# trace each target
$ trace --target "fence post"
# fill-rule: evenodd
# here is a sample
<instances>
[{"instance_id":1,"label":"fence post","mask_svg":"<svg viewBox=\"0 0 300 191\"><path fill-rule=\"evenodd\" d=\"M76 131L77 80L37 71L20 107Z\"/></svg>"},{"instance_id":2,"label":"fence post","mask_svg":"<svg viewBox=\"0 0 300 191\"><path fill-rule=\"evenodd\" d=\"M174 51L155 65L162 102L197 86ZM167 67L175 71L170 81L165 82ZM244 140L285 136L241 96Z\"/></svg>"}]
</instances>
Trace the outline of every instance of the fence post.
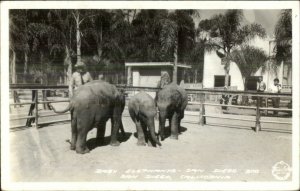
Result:
<instances>
[{"instance_id":1,"label":"fence post","mask_svg":"<svg viewBox=\"0 0 300 191\"><path fill-rule=\"evenodd\" d=\"M269 97L265 97L265 107L268 108L268 103ZM268 110L266 109L264 113L267 117L268 114Z\"/></svg>"},{"instance_id":2,"label":"fence post","mask_svg":"<svg viewBox=\"0 0 300 191\"><path fill-rule=\"evenodd\" d=\"M202 127L203 126L206 124L205 109L205 104L204 106L205 100L205 95L204 93L200 93L200 101L199 116L199 123Z\"/></svg>"},{"instance_id":3,"label":"fence post","mask_svg":"<svg viewBox=\"0 0 300 191\"><path fill-rule=\"evenodd\" d=\"M259 132L257 131L261 130L260 119L261 115L260 117L260 109L259 109L262 99L261 97L257 97L256 112L256 121L255 128L255 132Z\"/></svg>"},{"instance_id":4,"label":"fence post","mask_svg":"<svg viewBox=\"0 0 300 191\"><path fill-rule=\"evenodd\" d=\"M43 96L42 101L48 101L47 96L47 94L49 90L42 90L42 98ZM43 109L46 110L50 110L49 104L48 103L44 103L43 105Z\"/></svg>"},{"instance_id":5,"label":"fence post","mask_svg":"<svg viewBox=\"0 0 300 191\"><path fill-rule=\"evenodd\" d=\"M35 103L35 123L37 129L38 127L38 90L35 90L35 101L34 99Z\"/></svg>"}]
</instances>

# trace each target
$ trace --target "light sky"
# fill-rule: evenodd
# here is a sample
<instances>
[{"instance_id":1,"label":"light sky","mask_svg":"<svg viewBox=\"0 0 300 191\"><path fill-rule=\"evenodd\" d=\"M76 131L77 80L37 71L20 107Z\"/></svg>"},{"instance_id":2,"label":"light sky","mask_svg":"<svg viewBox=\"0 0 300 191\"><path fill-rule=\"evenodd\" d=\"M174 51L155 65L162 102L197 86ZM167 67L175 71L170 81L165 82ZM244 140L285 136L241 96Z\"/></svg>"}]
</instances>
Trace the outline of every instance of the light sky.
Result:
<instances>
[{"instance_id":1,"label":"light sky","mask_svg":"<svg viewBox=\"0 0 300 191\"><path fill-rule=\"evenodd\" d=\"M248 23L252 23L254 22L262 25L266 30L268 37L272 37L273 35L275 26L278 19L280 15L280 9L276 9L268 10L265 9L261 10L248 10L244 9L243 12L244 12L245 22ZM199 21L204 19L208 19L215 15L216 14L222 14L227 10L199 10L200 16L200 18L196 18L195 21L197 27L199 22Z\"/></svg>"}]
</instances>

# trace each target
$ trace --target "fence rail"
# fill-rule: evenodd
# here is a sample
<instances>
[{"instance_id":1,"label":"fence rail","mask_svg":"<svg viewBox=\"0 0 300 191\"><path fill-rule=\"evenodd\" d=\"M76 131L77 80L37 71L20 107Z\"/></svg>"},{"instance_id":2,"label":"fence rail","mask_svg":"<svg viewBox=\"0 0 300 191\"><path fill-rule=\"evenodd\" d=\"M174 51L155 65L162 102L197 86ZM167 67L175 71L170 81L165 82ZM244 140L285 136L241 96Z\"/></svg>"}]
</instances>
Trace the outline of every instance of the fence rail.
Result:
<instances>
[{"instance_id":1,"label":"fence rail","mask_svg":"<svg viewBox=\"0 0 300 191\"><path fill-rule=\"evenodd\" d=\"M189 114L195 116L199 116L198 124L202 126L206 124L206 118L216 118L234 120L247 121L251 121L255 122L255 131L258 132L261 128L261 123L270 123L287 124L291 124L291 122L283 122L275 121L261 120L261 111L268 111L266 110L277 111L292 112L292 109L280 108L260 107L260 101L257 100L256 107L251 106L231 105L226 105L226 107L249 109L256 110L255 118L251 119L245 119L241 118L224 116L210 115L206 114L205 110L205 106L224 106L223 104L209 103L206 99L206 95L228 95L251 96L255 97L259 100L263 98L285 98L292 99L292 93L280 93L276 94L267 92L243 91L222 90L210 89L186 89L188 94L195 94L199 96L200 100L197 102L188 102L188 105L193 105L198 106L199 112L198 114ZM39 122L39 118L43 117L58 116L62 114L40 115L38 109L38 105L41 104L68 102L70 99L62 100L40 100L38 95L39 91L48 90L63 90L68 91L68 86L64 85L56 86L45 86L37 84L11 84L10 87L11 91L26 90L30 90L35 95L32 98L32 102L14 103L10 103L10 106L25 105L31 105L31 110L36 112L30 112L28 116L16 117L9 119L14 120L27 119L26 125L28 124L28 120L35 120L34 124L38 128L39 124L44 124ZM157 92L160 88L146 87L135 87L123 85L117 85L117 89L122 89L126 92L146 91L147 92ZM51 123L56 122L65 121L67 120L55 120ZM67 113L62 115L69 114Z\"/></svg>"}]
</instances>

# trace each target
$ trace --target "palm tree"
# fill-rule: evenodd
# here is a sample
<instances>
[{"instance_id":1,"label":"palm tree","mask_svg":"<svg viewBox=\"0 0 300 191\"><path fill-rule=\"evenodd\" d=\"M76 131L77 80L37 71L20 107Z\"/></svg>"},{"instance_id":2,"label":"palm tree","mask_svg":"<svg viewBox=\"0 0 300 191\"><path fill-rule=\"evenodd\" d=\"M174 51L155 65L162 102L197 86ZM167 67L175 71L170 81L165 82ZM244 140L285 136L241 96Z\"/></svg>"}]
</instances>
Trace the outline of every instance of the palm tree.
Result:
<instances>
[{"instance_id":1,"label":"palm tree","mask_svg":"<svg viewBox=\"0 0 300 191\"><path fill-rule=\"evenodd\" d=\"M287 63L291 64L292 52L292 10L286 9L288 10L282 10L281 13L280 17L275 27L275 40L276 44L275 47L276 51L275 58L277 62L277 63L281 63L283 61Z\"/></svg>"},{"instance_id":2,"label":"palm tree","mask_svg":"<svg viewBox=\"0 0 300 191\"><path fill-rule=\"evenodd\" d=\"M230 56L230 60L236 63L239 68L243 79L245 92L247 89L247 80L250 76L254 75L256 71L260 68L261 68L263 73L266 69L266 62L268 58L268 57L264 50L255 47L253 46L245 45L238 48L240 49L235 49L231 52Z\"/></svg>"},{"instance_id":3,"label":"palm tree","mask_svg":"<svg viewBox=\"0 0 300 191\"><path fill-rule=\"evenodd\" d=\"M243 15L243 10L228 10L224 14L214 15L211 19L207 20L202 20L199 24L198 30L203 33L205 33L209 36L206 40L206 50L209 51L216 50L217 54L221 59L224 65L225 75L225 86L228 86L229 80L230 60L229 57L231 52L236 46L241 45L257 36L263 38L266 36L265 30L260 24L254 23L247 25L242 25Z\"/></svg>"}]
</instances>

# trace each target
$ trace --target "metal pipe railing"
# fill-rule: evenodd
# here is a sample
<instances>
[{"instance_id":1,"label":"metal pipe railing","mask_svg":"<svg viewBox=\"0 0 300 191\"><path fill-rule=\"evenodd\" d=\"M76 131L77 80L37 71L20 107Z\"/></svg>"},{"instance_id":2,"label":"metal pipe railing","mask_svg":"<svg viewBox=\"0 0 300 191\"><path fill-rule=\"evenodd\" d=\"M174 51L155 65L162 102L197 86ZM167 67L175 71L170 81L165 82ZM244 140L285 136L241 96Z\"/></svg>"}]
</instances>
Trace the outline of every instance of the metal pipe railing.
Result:
<instances>
[{"instance_id":1,"label":"metal pipe railing","mask_svg":"<svg viewBox=\"0 0 300 191\"><path fill-rule=\"evenodd\" d=\"M255 129L257 133L261 128L261 122L266 123L291 124L291 122L270 121L266 120L261 120L261 116L260 111L266 110L277 111L292 112L292 109L278 108L260 107L260 102L261 101L257 101L256 107L250 106L228 105L221 104L211 103L206 102L206 95L231 95L252 96L256 96L258 100L262 97L268 98L271 97L288 98L292 99L292 94L288 93L281 93L277 94L266 92L236 91L208 89L203 89L199 90L193 89L186 89L188 94L195 94L199 95L200 101L198 102L189 102L188 105L199 105L199 114L189 114L192 116L199 116L198 124L202 126L206 124L206 117L214 118L227 119L245 121L251 121L255 122ZM19 90L30 90L34 94L32 102L15 103L11 103L10 106L23 105L31 105L35 112L34 116L29 115L20 117L11 118L10 120L14 120L25 119L30 120L34 119L36 128L38 128L39 124L39 118L43 117L58 116L62 114L39 115L38 105L41 104L58 103L65 102L69 102L69 99L63 100L51 100L43 101L39 100L38 91L43 90L63 90L68 91L68 86L48 86L28 84L29 85L11 84L10 89L14 91ZM256 110L256 114L255 119L244 119L233 117L227 117L214 115L210 115L206 114L205 110L205 106L223 106L237 108L252 109ZM161 88L145 87L131 87L127 86L117 85L117 88L125 90L125 92L131 92L136 93L136 91L141 91L156 92ZM61 120L55 120L53 122L63 121ZM65 113L64 115L69 113Z\"/></svg>"}]
</instances>

